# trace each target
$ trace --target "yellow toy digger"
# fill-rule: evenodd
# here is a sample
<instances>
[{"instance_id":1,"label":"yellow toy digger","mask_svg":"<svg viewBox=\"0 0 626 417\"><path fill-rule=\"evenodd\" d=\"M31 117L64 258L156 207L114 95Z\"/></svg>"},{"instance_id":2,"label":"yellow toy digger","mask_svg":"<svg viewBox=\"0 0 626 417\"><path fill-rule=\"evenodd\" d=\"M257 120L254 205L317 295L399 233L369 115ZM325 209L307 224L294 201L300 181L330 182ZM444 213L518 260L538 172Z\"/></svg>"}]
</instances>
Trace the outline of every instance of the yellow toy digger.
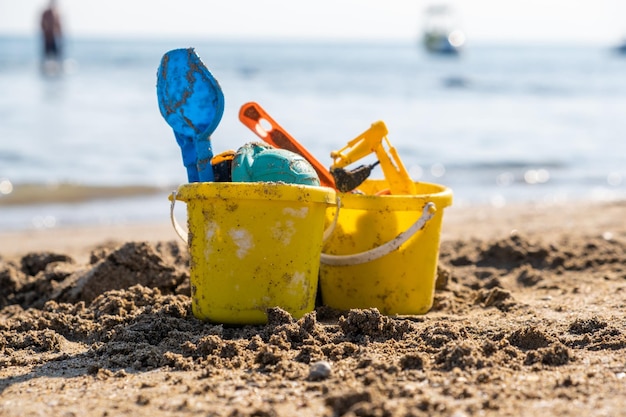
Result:
<instances>
[{"instance_id":1,"label":"yellow toy digger","mask_svg":"<svg viewBox=\"0 0 626 417\"><path fill-rule=\"evenodd\" d=\"M416 187L406 170L395 149L391 145L387 138L388 130L383 121L377 121L367 130L352 140L343 148L337 151L331 151L331 157L333 161L330 171L335 180L336 188L342 192L348 192L355 189L369 177L373 168L380 163L384 175L389 185L391 195L416 195ZM370 165L362 165L348 172L345 167L372 153L376 155L378 161ZM388 146L388 152L383 146L383 141Z\"/></svg>"}]
</instances>

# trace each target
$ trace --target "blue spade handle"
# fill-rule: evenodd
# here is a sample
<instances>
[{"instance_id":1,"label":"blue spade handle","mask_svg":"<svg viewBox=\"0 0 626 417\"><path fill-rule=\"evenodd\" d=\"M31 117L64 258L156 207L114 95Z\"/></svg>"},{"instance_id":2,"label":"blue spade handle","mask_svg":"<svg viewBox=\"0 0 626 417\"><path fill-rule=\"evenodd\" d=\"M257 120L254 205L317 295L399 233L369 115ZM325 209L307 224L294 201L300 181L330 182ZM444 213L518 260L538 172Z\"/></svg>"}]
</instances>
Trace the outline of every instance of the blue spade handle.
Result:
<instances>
[{"instance_id":1,"label":"blue spade handle","mask_svg":"<svg viewBox=\"0 0 626 417\"><path fill-rule=\"evenodd\" d=\"M193 138L176 132L174 131L177 142L180 146L182 155L183 163L187 170L188 182L198 182L200 181L198 172L196 146L193 141Z\"/></svg>"},{"instance_id":2,"label":"blue spade handle","mask_svg":"<svg viewBox=\"0 0 626 417\"><path fill-rule=\"evenodd\" d=\"M172 128L182 153L183 162L187 170L189 182L205 182L214 180L213 170L210 162L213 155L210 137L220 122L224 111L224 95L217 81L206 67L192 48L170 50L162 58L157 75L157 94L160 112L166 121Z\"/></svg>"}]
</instances>

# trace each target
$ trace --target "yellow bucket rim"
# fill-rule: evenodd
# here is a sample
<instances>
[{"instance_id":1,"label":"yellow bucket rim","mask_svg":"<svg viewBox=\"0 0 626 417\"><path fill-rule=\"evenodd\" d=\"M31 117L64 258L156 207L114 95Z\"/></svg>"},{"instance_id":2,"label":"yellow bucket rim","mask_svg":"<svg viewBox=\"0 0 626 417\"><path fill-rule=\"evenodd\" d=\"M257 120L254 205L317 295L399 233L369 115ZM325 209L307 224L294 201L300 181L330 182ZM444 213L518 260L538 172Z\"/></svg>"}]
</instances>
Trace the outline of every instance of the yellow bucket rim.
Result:
<instances>
[{"instance_id":1,"label":"yellow bucket rim","mask_svg":"<svg viewBox=\"0 0 626 417\"><path fill-rule=\"evenodd\" d=\"M381 195L346 193L340 193L339 196L344 207L354 209L389 209L401 211L415 210L422 207L426 202L433 202L439 210L452 205L453 199L453 193L451 189L445 186L433 183L423 182L415 182L419 193L413 195ZM366 180L370 183L377 185L379 189L384 189L386 184L385 180ZM429 192L420 193L420 189L425 189Z\"/></svg>"},{"instance_id":2,"label":"yellow bucket rim","mask_svg":"<svg viewBox=\"0 0 626 417\"><path fill-rule=\"evenodd\" d=\"M232 198L243 200L288 201L301 201L315 203L336 204L336 191L328 187L284 183L276 182L199 182L180 185L175 194L176 200L187 202L195 200L201 200L217 198L227 199Z\"/></svg>"}]
</instances>

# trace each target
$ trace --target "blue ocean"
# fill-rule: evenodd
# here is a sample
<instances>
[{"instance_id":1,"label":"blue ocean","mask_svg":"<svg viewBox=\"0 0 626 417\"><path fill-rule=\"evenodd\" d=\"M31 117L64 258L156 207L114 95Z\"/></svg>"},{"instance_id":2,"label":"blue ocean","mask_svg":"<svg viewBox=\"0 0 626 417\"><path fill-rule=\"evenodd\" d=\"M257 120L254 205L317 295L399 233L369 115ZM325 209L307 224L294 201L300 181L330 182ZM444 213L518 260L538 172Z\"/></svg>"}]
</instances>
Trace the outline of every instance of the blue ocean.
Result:
<instances>
[{"instance_id":1,"label":"blue ocean","mask_svg":"<svg viewBox=\"0 0 626 417\"><path fill-rule=\"evenodd\" d=\"M443 184L453 189L455 207L484 204L502 207L522 202L549 204L626 199L626 58L602 46L556 45L468 45L460 57L429 56L416 41L389 43L341 43L184 40L124 40L66 39L63 73L45 76L40 70L39 45L36 39L0 37L0 231L82 225L164 220L169 219L168 193L188 178L172 131L159 112L156 93L156 73L162 55L172 48L193 47L219 82L225 96L225 113L211 140L215 154L259 139L237 119L240 107L251 100L260 104L273 118L323 163L331 166L330 152L341 148L380 119L387 125L389 139L414 180ZM24 189L32 190L19 201L13 199ZM382 171L377 167L371 177L383 178Z\"/></svg>"}]
</instances>

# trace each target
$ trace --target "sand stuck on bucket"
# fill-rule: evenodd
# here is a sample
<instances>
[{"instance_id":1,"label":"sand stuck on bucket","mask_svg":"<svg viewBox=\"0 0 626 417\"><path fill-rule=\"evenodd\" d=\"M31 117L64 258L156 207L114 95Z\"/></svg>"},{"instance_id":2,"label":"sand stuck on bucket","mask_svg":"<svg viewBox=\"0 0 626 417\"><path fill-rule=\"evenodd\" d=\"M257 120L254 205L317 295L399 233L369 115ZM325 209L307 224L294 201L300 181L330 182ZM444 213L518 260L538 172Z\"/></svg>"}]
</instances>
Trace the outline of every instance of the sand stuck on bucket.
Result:
<instances>
[{"instance_id":1,"label":"sand stuck on bucket","mask_svg":"<svg viewBox=\"0 0 626 417\"><path fill-rule=\"evenodd\" d=\"M196 183L181 185L172 198L187 203L188 242L190 253L190 274L193 315L203 320L232 324L261 324L267 321L266 310L272 307L280 307L298 319L315 308L320 258L326 209L335 203L335 192L331 188L268 182L234 183Z\"/></svg>"}]
</instances>

